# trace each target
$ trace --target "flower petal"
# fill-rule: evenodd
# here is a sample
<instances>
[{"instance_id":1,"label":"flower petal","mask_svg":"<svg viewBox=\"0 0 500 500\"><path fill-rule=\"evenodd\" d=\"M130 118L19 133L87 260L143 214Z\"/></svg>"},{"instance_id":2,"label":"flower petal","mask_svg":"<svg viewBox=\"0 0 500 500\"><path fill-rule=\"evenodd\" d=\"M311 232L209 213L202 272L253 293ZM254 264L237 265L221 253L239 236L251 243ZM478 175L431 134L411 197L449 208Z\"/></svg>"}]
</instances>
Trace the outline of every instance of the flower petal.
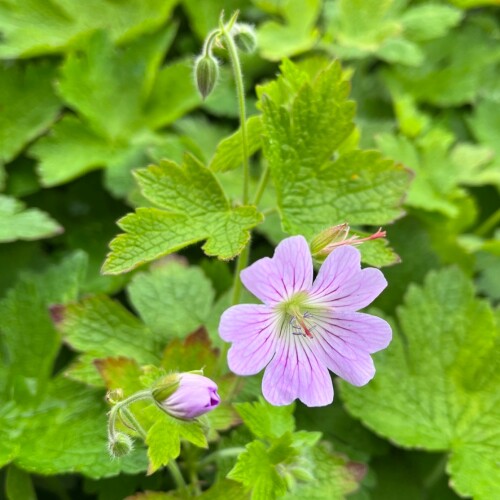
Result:
<instances>
[{"instance_id":1,"label":"flower petal","mask_svg":"<svg viewBox=\"0 0 500 500\"><path fill-rule=\"evenodd\" d=\"M277 406L288 405L298 398L308 406L324 406L330 404L333 400L333 385L327 369L313 352L310 344L311 340L300 335L293 335L290 328L284 328L282 332L275 357L267 367L263 379L262 389L264 397L272 404Z\"/></svg>"},{"instance_id":2,"label":"flower petal","mask_svg":"<svg viewBox=\"0 0 500 500\"><path fill-rule=\"evenodd\" d=\"M359 386L365 385L375 375L375 368L370 354L388 346L392 336L391 328L388 323L380 318L362 313L333 311L322 316L315 315L314 319L316 326L314 331L316 352L320 360L332 371L342 378L354 385Z\"/></svg>"},{"instance_id":3,"label":"flower petal","mask_svg":"<svg viewBox=\"0 0 500 500\"><path fill-rule=\"evenodd\" d=\"M327 334L331 338L336 338L340 340L344 346L349 347L350 352L357 351L361 351L369 353L374 353L387 347L392 339L392 330L389 324L381 318L369 314L356 312L338 311L334 310L314 315L317 320L316 324L322 327L318 330L323 334Z\"/></svg>"},{"instance_id":4,"label":"flower petal","mask_svg":"<svg viewBox=\"0 0 500 500\"><path fill-rule=\"evenodd\" d=\"M239 375L253 375L262 370L271 360L275 352L278 333L279 318L275 312L265 305L243 304L230 307L222 315L219 326L219 333L222 339L233 343L228 353L228 363L230 370Z\"/></svg>"},{"instance_id":5,"label":"flower petal","mask_svg":"<svg viewBox=\"0 0 500 500\"><path fill-rule=\"evenodd\" d=\"M366 307L378 296L387 285L385 278L380 270L373 268L360 269L360 252L354 247L347 246L335 249L327 258L323 264L315 280L310 292L310 303L323 305L343 311L354 311Z\"/></svg>"},{"instance_id":6,"label":"flower petal","mask_svg":"<svg viewBox=\"0 0 500 500\"><path fill-rule=\"evenodd\" d=\"M313 271L312 260L307 242L303 236L294 236L286 239L279 243L272 258L267 257L257 261L242 271L240 275L242 282L249 291L265 303L271 305L286 300L299 291L306 291L312 286Z\"/></svg>"}]
</instances>

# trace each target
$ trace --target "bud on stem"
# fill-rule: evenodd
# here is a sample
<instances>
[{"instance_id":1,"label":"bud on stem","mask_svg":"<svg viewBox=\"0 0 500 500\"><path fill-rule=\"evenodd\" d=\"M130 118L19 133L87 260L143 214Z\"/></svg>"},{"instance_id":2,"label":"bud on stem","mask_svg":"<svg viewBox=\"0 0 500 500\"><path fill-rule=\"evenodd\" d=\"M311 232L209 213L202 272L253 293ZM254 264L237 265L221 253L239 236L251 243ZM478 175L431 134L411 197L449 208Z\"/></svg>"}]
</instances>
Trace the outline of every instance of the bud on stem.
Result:
<instances>
[{"instance_id":1,"label":"bud on stem","mask_svg":"<svg viewBox=\"0 0 500 500\"><path fill-rule=\"evenodd\" d=\"M380 228L374 233L368 236L362 238L356 235L352 236L348 238L350 228L347 222L327 229L326 229L317 235L312 241L310 245L312 255L316 258L322 259L326 257L336 248L340 246L351 245L355 246L363 243L369 241L385 237L387 233Z\"/></svg>"},{"instance_id":2,"label":"bud on stem","mask_svg":"<svg viewBox=\"0 0 500 500\"><path fill-rule=\"evenodd\" d=\"M204 100L214 89L217 83L219 75L219 70L217 60L212 55L207 53L207 54L198 57L195 63L195 75L197 88Z\"/></svg>"},{"instance_id":3,"label":"bud on stem","mask_svg":"<svg viewBox=\"0 0 500 500\"><path fill-rule=\"evenodd\" d=\"M238 23L233 26L230 33L233 38L235 44L240 51L246 53L253 53L257 46L257 41L255 31L251 25L243 23Z\"/></svg>"}]
</instances>

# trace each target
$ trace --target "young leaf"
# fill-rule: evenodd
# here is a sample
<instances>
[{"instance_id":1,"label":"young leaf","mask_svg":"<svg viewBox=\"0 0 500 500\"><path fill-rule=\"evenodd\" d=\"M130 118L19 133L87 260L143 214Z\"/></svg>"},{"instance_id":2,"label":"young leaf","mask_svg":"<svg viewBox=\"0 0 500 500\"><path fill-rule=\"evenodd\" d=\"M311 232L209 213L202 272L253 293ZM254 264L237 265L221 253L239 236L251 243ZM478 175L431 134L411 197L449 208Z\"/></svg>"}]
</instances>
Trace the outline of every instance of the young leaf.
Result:
<instances>
[{"instance_id":1,"label":"young leaf","mask_svg":"<svg viewBox=\"0 0 500 500\"><path fill-rule=\"evenodd\" d=\"M249 230L262 221L262 215L252 206L231 207L219 184L211 172L191 156L186 156L185 163L182 167L167 161L137 172L137 177L144 196L162 208L139 208L119 221L119 225L126 232L113 240L110 245L112 250L103 266L103 272L107 274L117 274L128 271L144 263L173 252L198 241L207 240L203 247L206 254L224 259L231 259L240 253L249 239Z\"/></svg>"},{"instance_id":2,"label":"young leaf","mask_svg":"<svg viewBox=\"0 0 500 500\"><path fill-rule=\"evenodd\" d=\"M50 237L59 234L63 231L62 227L46 213L36 208L30 208L26 209L24 203L11 197L0 195L0 242L10 242L18 240L35 240Z\"/></svg>"},{"instance_id":3,"label":"young leaf","mask_svg":"<svg viewBox=\"0 0 500 500\"><path fill-rule=\"evenodd\" d=\"M234 405L238 413L241 417L244 423L256 437L263 439L278 438L284 434L295 430L295 423L293 415L294 405L276 407L271 405L261 398L259 402L249 403L237 403Z\"/></svg>"},{"instance_id":4,"label":"young leaf","mask_svg":"<svg viewBox=\"0 0 500 500\"><path fill-rule=\"evenodd\" d=\"M278 472L276 468L276 463L270 455L269 451L263 443L259 441L254 441L246 446L246 451L239 455L237 463L228 476L228 478L240 482L248 489L252 490L251 500L273 500L285 494L287 489L287 484L284 478ZM295 456L296 452L290 446L286 450L291 457ZM278 459L278 463L282 461Z\"/></svg>"},{"instance_id":5,"label":"young leaf","mask_svg":"<svg viewBox=\"0 0 500 500\"><path fill-rule=\"evenodd\" d=\"M499 330L492 310L485 301L474 298L472 286L466 277L456 269L446 269L429 274L423 287L410 286L404 306L399 309L398 314L404 335L396 335L390 347L376 356L377 376L369 385L359 389L341 382L342 391L348 409L370 428L400 445L435 450L445 450L451 453L447 468L454 488L462 495L483 499L495 498L500 494L498 478L496 451L500 448L498 429L500 401L498 360Z\"/></svg>"},{"instance_id":6,"label":"young leaf","mask_svg":"<svg viewBox=\"0 0 500 500\"><path fill-rule=\"evenodd\" d=\"M18 155L27 143L42 133L55 119L60 107L60 102L54 93L52 86L55 75L55 66L47 62L31 63L23 67L19 64L0 64L0 163L10 161Z\"/></svg>"},{"instance_id":7,"label":"young leaf","mask_svg":"<svg viewBox=\"0 0 500 500\"><path fill-rule=\"evenodd\" d=\"M354 104L347 99L348 83L344 80L339 63L333 63L318 74L314 80L290 62L286 62L283 68L287 73L274 88L264 88L261 93L264 127L264 153L271 168L284 230L293 234L301 233L310 238L327 227L347 221L351 224L386 224L401 215L401 200L409 181L409 174L403 167L385 159L376 151L349 150L332 159L353 129ZM300 87L289 108L283 105L279 88L289 82L289 86ZM266 90L271 90L271 97L267 97Z\"/></svg>"},{"instance_id":8,"label":"young leaf","mask_svg":"<svg viewBox=\"0 0 500 500\"><path fill-rule=\"evenodd\" d=\"M161 415L148 431L146 442L148 445L148 455L150 462L148 473L152 474L162 466L168 464L171 460L175 460L180 455L180 446L181 438L185 439L199 447L208 447L207 442L199 422L182 422L167 415Z\"/></svg>"}]
</instances>

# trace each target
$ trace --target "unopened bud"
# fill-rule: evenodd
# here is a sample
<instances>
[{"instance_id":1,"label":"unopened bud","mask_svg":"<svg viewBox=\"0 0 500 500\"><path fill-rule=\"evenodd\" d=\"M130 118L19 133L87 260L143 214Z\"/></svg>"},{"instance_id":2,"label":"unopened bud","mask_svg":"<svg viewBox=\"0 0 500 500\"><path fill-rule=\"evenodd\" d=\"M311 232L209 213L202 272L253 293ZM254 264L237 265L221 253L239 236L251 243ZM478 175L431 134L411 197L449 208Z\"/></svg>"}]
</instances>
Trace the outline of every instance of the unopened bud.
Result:
<instances>
[{"instance_id":1,"label":"unopened bud","mask_svg":"<svg viewBox=\"0 0 500 500\"><path fill-rule=\"evenodd\" d=\"M219 70L217 60L211 55L206 54L197 58L195 65L195 75L197 88L204 100L215 88L219 75Z\"/></svg>"},{"instance_id":2,"label":"unopened bud","mask_svg":"<svg viewBox=\"0 0 500 500\"><path fill-rule=\"evenodd\" d=\"M152 389L152 394L159 408L171 416L183 420L189 420L200 416L214 409L220 402L220 397L217 392L218 387L212 380L197 373L188 372L184 373L168 375L159 381L156 386Z\"/></svg>"},{"instance_id":3,"label":"unopened bud","mask_svg":"<svg viewBox=\"0 0 500 500\"><path fill-rule=\"evenodd\" d=\"M257 40L254 28L250 25L242 23L237 23L230 32L236 45L239 50L245 53L252 53L256 50L257 44Z\"/></svg>"},{"instance_id":4,"label":"unopened bud","mask_svg":"<svg viewBox=\"0 0 500 500\"><path fill-rule=\"evenodd\" d=\"M152 395L156 402L162 402L174 393L178 389L180 382L180 375L176 373L174 374L170 374L163 377L156 382L152 389Z\"/></svg>"},{"instance_id":5,"label":"unopened bud","mask_svg":"<svg viewBox=\"0 0 500 500\"><path fill-rule=\"evenodd\" d=\"M336 247L349 245L356 246L365 242L385 237L387 233L380 228L374 233L365 237L354 235L348 238L350 228L347 222L339 225L329 228L323 231L313 239L310 246L312 255L317 259L323 259L329 255Z\"/></svg>"},{"instance_id":6,"label":"unopened bud","mask_svg":"<svg viewBox=\"0 0 500 500\"><path fill-rule=\"evenodd\" d=\"M312 255L315 255L321 252L324 248L333 243L338 242L344 241L346 239L350 229L349 224L345 223L339 225L328 228L324 230L315 237L311 242L310 246Z\"/></svg>"},{"instance_id":7,"label":"unopened bud","mask_svg":"<svg viewBox=\"0 0 500 500\"><path fill-rule=\"evenodd\" d=\"M112 457L119 458L128 455L132 451L133 447L133 443L131 437L124 433L116 433L114 436L110 437L108 444L109 453Z\"/></svg>"}]
</instances>

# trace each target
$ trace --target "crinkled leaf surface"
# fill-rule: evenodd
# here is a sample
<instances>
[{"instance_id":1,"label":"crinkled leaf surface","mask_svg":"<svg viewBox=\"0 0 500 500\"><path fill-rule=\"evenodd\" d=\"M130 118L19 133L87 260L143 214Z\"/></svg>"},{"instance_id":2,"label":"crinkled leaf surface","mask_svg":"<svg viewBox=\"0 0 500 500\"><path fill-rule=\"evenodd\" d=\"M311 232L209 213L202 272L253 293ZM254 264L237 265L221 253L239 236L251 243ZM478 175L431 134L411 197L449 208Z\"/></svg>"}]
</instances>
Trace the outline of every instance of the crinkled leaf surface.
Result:
<instances>
[{"instance_id":1,"label":"crinkled leaf surface","mask_svg":"<svg viewBox=\"0 0 500 500\"><path fill-rule=\"evenodd\" d=\"M91 355L96 358L112 356L129 356L143 363L154 362L159 357L156 351L157 343L152 333L142 322L119 303L103 295L87 297L78 302L67 305L62 311L62 318L59 327L68 343L76 349Z\"/></svg>"},{"instance_id":2,"label":"crinkled leaf surface","mask_svg":"<svg viewBox=\"0 0 500 500\"><path fill-rule=\"evenodd\" d=\"M178 0L123 0L118 3L110 0L88 0L84 2L75 2L71 0L24 0L20 3L16 0L0 0L0 30L5 38L0 46L0 57L5 58L36 55L47 53L60 52L73 42L76 37L86 32L98 29L107 29L114 40L128 39L158 27L166 20Z\"/></svg>"},{"instance_id":3,"label":"crinkled leaf surface","mask_svg":"<svg viewBox=\"0 0 500 500\"><path fill-rule=\"evenodd\" d=\"M146 273L136 274L128 287L128 294L133 305L141 317L151 330L157 339L165 339L175 337L182 337L206 323L211 310L214 294L211 283L199 267L188 267L175 261L158 264L153 270Z\"/></svg>"},{"instance_id":4,"label":"crinkled leaf surface","mask_svg":"<svg viewBox=\"0 0 500 500\"><path fill-rule=\"evenodd\" d=\"M474 298L473 288L464 275L456 269L445 269L429 274L423 287L411 286L404 305L397 311L403 334L396 334L390 348L376 355L377 377L364 388L356 388L341 382L342 393L349 410L373 430L403 446L451 452L447 468L454 487L460 494L486 500L499 496L498 463L500 416L499 361L499 328L492 310L486 301Z\"/></svg>"},{"instance_id":5,"label":"crinkled leaf surface","mask_svg":"<svg viewBox=\"0 0 500 500\"><path fill-rule=\"evenodd\" d=\"M240 253L249 239L249 230L262 221L262 215L252 206L231 207L219 184L211 172L191 156L186 156L184 165L180 166L167 161L137 172L137 178L144 196L162 208L140 208L119 221L119 225L126 232L113 240L110 245L112 250L103 266L103 272L110 274L116 274L128 271L144 263L182 248L186 246L206 239L203 249L207 255L216 256L222 259L231 259Z\"/></svg>"},{"instance_id":6,"label":"crinkled leaf surface","mask_svg":"<svg viewBox=\"0 0 500 500\"><path fill-rule=\"evenodd\" d=\"M290 62L286 62L282 68L284 74L274 87L267 86L260 89L264 127L264 153L269 163L277 193L278 202L284 230L293 234L299 233L310 237L327 227L346 221L352 224L382 224L390 222L402 214L400 203L409 181L409 175L404 167L384 158L377 152L352 149L340 154L335 160L334 155L353 131L354 103L347 99L348 86L337 63L330 64L313 79ZM287 86L298 89L290 105L284 106L280 89Z\"/></svg>"},{"instance_id":7,"label":"crinkled leaf surface","mask_svg":"<svg viewBox=\"0 0 500 500\"><path fill-rule=\"evenodd\" d=\"M0 163L8 162L18 155L27 143L45 131L55 119L60 107L60 102L52 87L56 69L55 65L45 61L23 65L19 64L0 64Z\"/></svg>"},{"instance_id":8,"label":"crinkled leaf surface","mask_svg":"<svg viewBox=\"0 0 500 500\"><path fill-rule=\"evenodd\" d=\"M25 208L24 203L9 196L0 195L0 242L10 242L18 240L35 240L54 236L61 233L63 229L59 224L46 213L36 208Z\"/></svg>"}]
</instances>

